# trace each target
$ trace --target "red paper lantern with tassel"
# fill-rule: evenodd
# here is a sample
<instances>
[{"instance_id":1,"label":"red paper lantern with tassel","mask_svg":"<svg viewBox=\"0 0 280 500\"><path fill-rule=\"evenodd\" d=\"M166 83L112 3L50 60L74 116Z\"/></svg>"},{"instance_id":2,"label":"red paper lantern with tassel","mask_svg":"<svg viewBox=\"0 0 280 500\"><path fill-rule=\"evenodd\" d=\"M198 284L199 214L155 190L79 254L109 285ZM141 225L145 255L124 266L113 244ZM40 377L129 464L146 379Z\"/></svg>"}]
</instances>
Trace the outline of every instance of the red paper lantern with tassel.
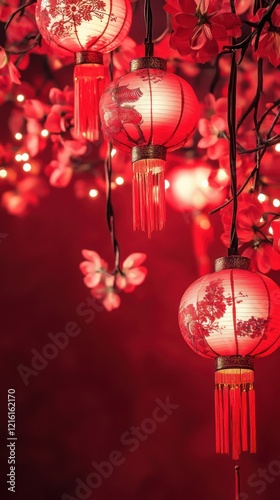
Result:
<instances>
[{"instance_id":1,"label":"red paper lantern with tassel","mask_svg":"<svg viewBox=\"0 0 280 500\"><path fill-rule=\"evenodd\" d=\"M163 228L165 221L165 204L164 171L167 150L174 150L184 145L195 130L199 116L199 104L192 88L186 81L174 74L166 72L166 61L152 56L135 59L131 63L131 73L125 75L109 85L100 100L100 114L103 130L111 143L125 151L132 150L133 176L133 223L134 229L147 231L150 237L152 230L159 230Z\"/></svg>"},{"instance_id":2,"label":"red paper lantern with tassel","mask_svg":"<svg viewBox=\"0 0 280 500\"><path fill-rule=\"evenodd\" d=\"M216 359L215 387L216 445L216 453L232 453L233 459L238 459L241 452L245 451L256 452L255 392L254 387L254 358L268 355L278 348L280 333L280 311L279 304L280 290L277 284L266 276L249 270L250 262L246 257L233 256L216 259L215 266L216 272L200 278L187 289L182 298L179 310L179 323L184 339L194 351L204 357Z\"/></svg>"},{"instance_id":3,"label":"red paper lantern with tassel","mask_svg":"<svg viewBox=\"0 0 280 500\"><path fill-rule=\"evenodd\" d=\"M36 10L36 21L43 38L59 53L69 54L74 52L75 56L74 85L75 89L75 104L74 113L75 133L77 137L83 137L91 141L97 140L99 136L99 99L104 89L104 77L103 54L111 51L120 45L130 29L132 13L130 0L104 0L100 1L82 0L38 0Z\"/></svg>"}]
</instances>

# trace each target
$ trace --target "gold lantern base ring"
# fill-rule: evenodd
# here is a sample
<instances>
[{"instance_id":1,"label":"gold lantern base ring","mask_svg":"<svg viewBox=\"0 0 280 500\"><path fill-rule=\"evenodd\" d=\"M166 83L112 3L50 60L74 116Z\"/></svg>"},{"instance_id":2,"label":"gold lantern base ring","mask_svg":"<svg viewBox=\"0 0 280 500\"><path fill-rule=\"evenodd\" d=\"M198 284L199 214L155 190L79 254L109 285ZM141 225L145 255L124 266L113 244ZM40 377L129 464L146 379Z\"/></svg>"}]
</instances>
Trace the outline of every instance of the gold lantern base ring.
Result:
<instances>
[{"instance_id":1,"label":"gold lantern base ring","mask_svg":"<svg viewBox=\"0 0 280 500\"><path fill-rule=\"evenodd\" d=\"M251 356L231 355L229 356L220 356L216 358L216 371L234 369L250 370L254 370L254 358Z\"/></svg>"},{"instance_id":2,"label":"gold lantern base ring","mask_svg":"<svg viewBox=\"0 0 280 500\"><path fill-rule=\"evenodd\" d=\"M215 260L215 271L218 272L222 270L229 269L239 269L248 270L250 267L250 259L246 257L238 255L231 255L233 256L221 257Z\"/></svg>"}]
</instances>

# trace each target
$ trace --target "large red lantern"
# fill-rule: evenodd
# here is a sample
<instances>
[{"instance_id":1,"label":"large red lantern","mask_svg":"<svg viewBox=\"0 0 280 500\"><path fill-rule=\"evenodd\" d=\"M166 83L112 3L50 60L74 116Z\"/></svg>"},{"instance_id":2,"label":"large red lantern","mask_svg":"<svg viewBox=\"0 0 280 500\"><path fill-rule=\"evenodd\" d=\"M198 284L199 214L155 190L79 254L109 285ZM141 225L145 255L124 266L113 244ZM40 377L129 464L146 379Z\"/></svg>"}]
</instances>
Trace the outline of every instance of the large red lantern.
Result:
<instances>
[{"instance_id":1,"label":"large red lantern","mask_svg":"<svg viewBox=\"0 0 280 500\"><path fill-rule=\"evenodd\" d=\"M132 150L133 176L133 223L134 229L147 230L149 236L154 229L159 230L163 228L165 220L164 174L166 155L167 150L174 150L184 145L194 131L199 117L199 105L192 87L184 80L175 74L166 72L166 61L162 59L153 57L144 57L131 61L131 73L124 75L108 86L100 101L100 116L104 132L110 141L117 147L125 151Z\"/></svg>"},{"instance_id":2,"label":"large red lantern","mask_svg":"<svg viewBox=\"0 0 280 500\"><path fill-rule=\"evenodd\" d=\"M231 256L217 259L215 263L215 273L206 275L195 282L187 289L182 298L179 310L179 323L184 339L194 351L204 357L216 359L215 388L216 443L216 452L221 453L229 453L231 448L233 458L238 459L240 452L248 450L252 453L256 451L255 400L254 381L254 358L268 355L278 348L280 333L280 310L278 306L280 290L277 284L266 276L249 270L250 260L239 256Z\"/></svg>"},{"instance_id":3,"label":"large red lantern","mask_svg":"<svg viewBox=\"0 0 280 500\"><path fill-rule=\"evenodd\" d=\"M80 136L92 141L97 140L99 133L99 98L104 89L103 53L110 52L120 45L130 29L132 14L130 0L104 0L100 1L86 0L38 0L36 10L36 21L43 38L56 50L65 54L74 53L75 57L74 81L75 87L75 100L74 119L76 136Z\"/></svg>"}]
</instances>

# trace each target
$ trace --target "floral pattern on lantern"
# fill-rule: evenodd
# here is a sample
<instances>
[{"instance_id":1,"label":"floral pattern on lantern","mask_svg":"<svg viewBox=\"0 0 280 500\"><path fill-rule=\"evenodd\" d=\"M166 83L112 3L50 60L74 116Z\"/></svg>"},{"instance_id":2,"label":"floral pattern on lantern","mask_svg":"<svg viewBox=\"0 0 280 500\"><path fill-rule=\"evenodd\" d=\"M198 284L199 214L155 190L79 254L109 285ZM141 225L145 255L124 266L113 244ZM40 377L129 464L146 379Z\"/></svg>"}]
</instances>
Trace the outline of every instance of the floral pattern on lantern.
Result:
<instances>
[{"instance_id":1,"label":"floral pattern on lantern","mask_svg":"<svg viewBox=\"0 0 280 500\"><path fill-rule=\"evenodd\" d=\"M248 449L250 440L250 452L256 451L255 423L253 358L266 356L278 348L280 335L280 311L278 305L280 291L278 285L268 277L249 270L250 260L245 257L232 256L216 260L216 272L200 278L187 289L182 298L179 310L179 325L183 336L188 345L197 353L204 357L216 359L216 432L216 450L220 453L229 453L230 432L233 459L237 459L240 452Z\"/></svg>"},{"instance_id":2,"label":"floral pattern on lantern","mask_svg":"<svg viewBox=\"0 0 280 500\"><path fill-rule=\"evenodd\" d=\"M97 140L99 135L99 122L98 111L99 99L104 89L104 81L103 54L111 51L120 45L130 29L132 14L130 0L60 0L38 0L36 11L36 22L43 37L58 53L63 55L71 53L75 53L75 69L74 73L75 91L75 132L77 137L81 136L92 141Z\"/></svg>"},{"instance_id":3,"label":"floral pattern on lantern","mask_svg":"<svg viewBox=\"0 0 280 500\"><path fill-rule=\"evenodd\" d=\"M134 229L147 230L149 235L155 229L161 229L165 221L164 186L164 169L167 150L174 150L184 145L195 130L199 116L199 105L195 94L191 86L184 80L176 75L166 71L166 63L163 59L152 57L134 59L131 63L131 73L125 75L110 84L105 91L100 101L100 114L103 130L110 141L117 147L125 151L132 150L133 177Z\"/></svg>"}]
</instances>

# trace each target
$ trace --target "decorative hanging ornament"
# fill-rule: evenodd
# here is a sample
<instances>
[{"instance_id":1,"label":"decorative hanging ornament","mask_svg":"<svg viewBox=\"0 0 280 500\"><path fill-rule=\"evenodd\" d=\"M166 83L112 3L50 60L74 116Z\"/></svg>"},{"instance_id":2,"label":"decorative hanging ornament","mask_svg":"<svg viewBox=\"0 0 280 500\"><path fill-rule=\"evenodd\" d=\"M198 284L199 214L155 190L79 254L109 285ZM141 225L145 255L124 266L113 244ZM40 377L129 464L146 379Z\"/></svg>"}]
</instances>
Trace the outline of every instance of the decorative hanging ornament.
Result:
<instances>
[{"instance_id":1,"label":"decorative hanging ornament","mask_svg":"<svg viewBox=\"0 0 280 500\"><path fill-rule=\"evenodd\" d=\"M99 140L99 99L104 89L104 77L103 54L111 51L120 45L130 29L132 13L130 0L59 0L38 0L36 10L36 21L43 38L60 54L68 55L71 53L75 53L74 86L75 96L74 117L75 133L77 137L83 137L91 141Z\"/></svg>"},{"instance_id":2,"label":"decorative hanging ornament","mask_svg":"<svg viewBox=\"0 0 280 500\"><path fill-rule=\"evenodd\" d=\"M194 132L199 118L199 104L192 88L185 80L174 74L166 72L166 61L152 56L131 60L131 72L121 77L109 85L100 99L100 116L103 130L111 143L125 151L132 150L133 178L133 226L135 230L146 230L150 237L152 230L161 230L165 222L165 196L164 173L167 150L174 150L184 145Z\"/></svg>"},{"instance_id":3,"label":"decorative hanging ornament","mask_svg":"<svg viewBox=\"0 0 280 500\"><path fill-rule=\"evenodd\" d=\"M231 256L217 259L215 263L215 273L209 274L197 280L187 289L182 298L179 310L179 325L184 339L194 351L204 357L216 359L215 388L216 444L216 452L229 454L231 448L232 458L237 460L242 451L256 452L255 392L254 387L254 358L265 356L276 350L279 344L280 328L280 317L279 302L280 290L277 284L266 276L249 270L250 261L247 257Z\"/></svg>"}]
</instances>

